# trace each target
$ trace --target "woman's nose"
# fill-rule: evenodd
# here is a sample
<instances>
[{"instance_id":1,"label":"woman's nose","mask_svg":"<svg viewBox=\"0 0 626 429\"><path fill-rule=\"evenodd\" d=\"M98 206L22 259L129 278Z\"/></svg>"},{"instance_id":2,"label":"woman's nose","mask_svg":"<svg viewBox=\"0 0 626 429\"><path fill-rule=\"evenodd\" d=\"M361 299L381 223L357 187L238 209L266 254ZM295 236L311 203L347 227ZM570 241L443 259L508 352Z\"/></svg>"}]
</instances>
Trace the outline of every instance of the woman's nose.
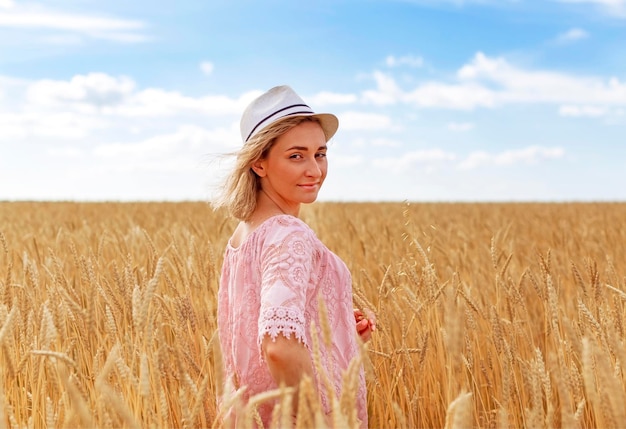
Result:
<instances>
[{"instance_id":1,"label":"woman's nose","mask_svg":"<svg viewBox=\"0 0 626 429\"><path fill-rule=\"evenodd\" d=\"M314 159L308 161L307 166L307 170L306 168L305 174L310 177L321 177L322 173L321 167L320 166L317 161L318 160L314 158Z\"/></svg>"}]
</instances>

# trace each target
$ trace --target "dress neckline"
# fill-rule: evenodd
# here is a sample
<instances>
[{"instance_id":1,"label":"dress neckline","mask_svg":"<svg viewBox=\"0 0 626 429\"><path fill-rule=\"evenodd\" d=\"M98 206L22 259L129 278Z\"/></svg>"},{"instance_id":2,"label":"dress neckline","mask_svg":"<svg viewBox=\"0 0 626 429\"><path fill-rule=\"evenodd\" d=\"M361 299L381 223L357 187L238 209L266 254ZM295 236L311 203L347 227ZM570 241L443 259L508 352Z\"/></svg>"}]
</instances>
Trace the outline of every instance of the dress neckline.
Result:
<instances>
[{"instance_id":1,"label":"dress neckline","mask_svg":"<svg viewBox=\"0 0 626 429\"><path fill-rule=\"evenodd\" d=\"M254 230L250 232L242 242L236 247L231 244L232 236L229 239L227 243L227 248L233 251L237 251L245 246L257 233L264 229L272 222L280 218L286 217L300 220L299 218L289 214L284 214L280 214L272 215L260 223Z\"/></svg>"}]
</instances>

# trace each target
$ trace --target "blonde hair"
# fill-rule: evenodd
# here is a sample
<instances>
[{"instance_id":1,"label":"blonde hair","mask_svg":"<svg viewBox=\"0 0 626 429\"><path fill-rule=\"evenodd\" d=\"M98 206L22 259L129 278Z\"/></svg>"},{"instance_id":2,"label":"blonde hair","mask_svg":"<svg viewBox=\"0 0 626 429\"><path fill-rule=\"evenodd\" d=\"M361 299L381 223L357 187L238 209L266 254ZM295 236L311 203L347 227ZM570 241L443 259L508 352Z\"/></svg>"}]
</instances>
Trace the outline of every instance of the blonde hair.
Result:
<instances>
[{"instance_id":1,"label":"blonde hair","mask_svg":"<svg viewBox=\"0 0 626 429\"><path fill-rule=\"evenodd\" d=\"M261 188L259 178L252 169L253 163L266 156L278 137L305 121L320 122L316 118L305 116L295 116L286 118L275 123L260 131L244 144L239 151L231 154L236 157L235 165L224 181L216 197L211 204L215 210L223 207L227 209L230 215L239 220L247 221L256 208L258 192Z\"/></svg>"}]
</instances>

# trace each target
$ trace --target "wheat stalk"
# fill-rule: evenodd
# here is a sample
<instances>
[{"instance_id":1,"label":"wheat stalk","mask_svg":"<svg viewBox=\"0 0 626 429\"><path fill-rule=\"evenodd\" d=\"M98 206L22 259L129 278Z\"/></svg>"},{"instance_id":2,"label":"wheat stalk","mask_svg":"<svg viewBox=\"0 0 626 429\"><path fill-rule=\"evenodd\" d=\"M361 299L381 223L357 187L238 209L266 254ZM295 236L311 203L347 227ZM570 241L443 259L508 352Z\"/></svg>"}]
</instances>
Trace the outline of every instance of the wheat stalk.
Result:
<instances>
[{"instance_id":1,"label":"wheat stalk","mask_svg":"<svg viewBox=\"0 0 626 429\"><path fill-rule=\"evenodd\" d=\"M449 405L446 414L445 429L460 429L473 426L472 419L472 395L469 391L458 395Z\"/></svg>"}]
</instances>

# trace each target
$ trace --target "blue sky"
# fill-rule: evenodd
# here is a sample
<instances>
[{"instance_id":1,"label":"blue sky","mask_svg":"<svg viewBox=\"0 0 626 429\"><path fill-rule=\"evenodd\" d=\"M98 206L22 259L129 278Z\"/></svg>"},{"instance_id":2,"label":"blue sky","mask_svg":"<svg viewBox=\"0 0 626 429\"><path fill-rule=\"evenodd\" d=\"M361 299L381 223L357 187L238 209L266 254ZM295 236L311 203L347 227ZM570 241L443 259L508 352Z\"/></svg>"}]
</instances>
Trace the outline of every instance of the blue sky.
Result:
<instances>
[{"instance_id":1,"label":"blue sky","mask_svg":"<svg viewBox=\"0 0 626 429\"><path fill-rule=\"evenodd\" d=\"M278 1L124 1L66 0L39 2L0 0L0 200L208 200L230 162L221 156L240 147L239 117L249 100L278 83L291 85L316 111L336 113L341 128L329 145L329 174L319 199L337 201L567 201L626 200L626 0L423 0L391 1L361 0L296 2Z\"/></svg>"}]
</instances>

